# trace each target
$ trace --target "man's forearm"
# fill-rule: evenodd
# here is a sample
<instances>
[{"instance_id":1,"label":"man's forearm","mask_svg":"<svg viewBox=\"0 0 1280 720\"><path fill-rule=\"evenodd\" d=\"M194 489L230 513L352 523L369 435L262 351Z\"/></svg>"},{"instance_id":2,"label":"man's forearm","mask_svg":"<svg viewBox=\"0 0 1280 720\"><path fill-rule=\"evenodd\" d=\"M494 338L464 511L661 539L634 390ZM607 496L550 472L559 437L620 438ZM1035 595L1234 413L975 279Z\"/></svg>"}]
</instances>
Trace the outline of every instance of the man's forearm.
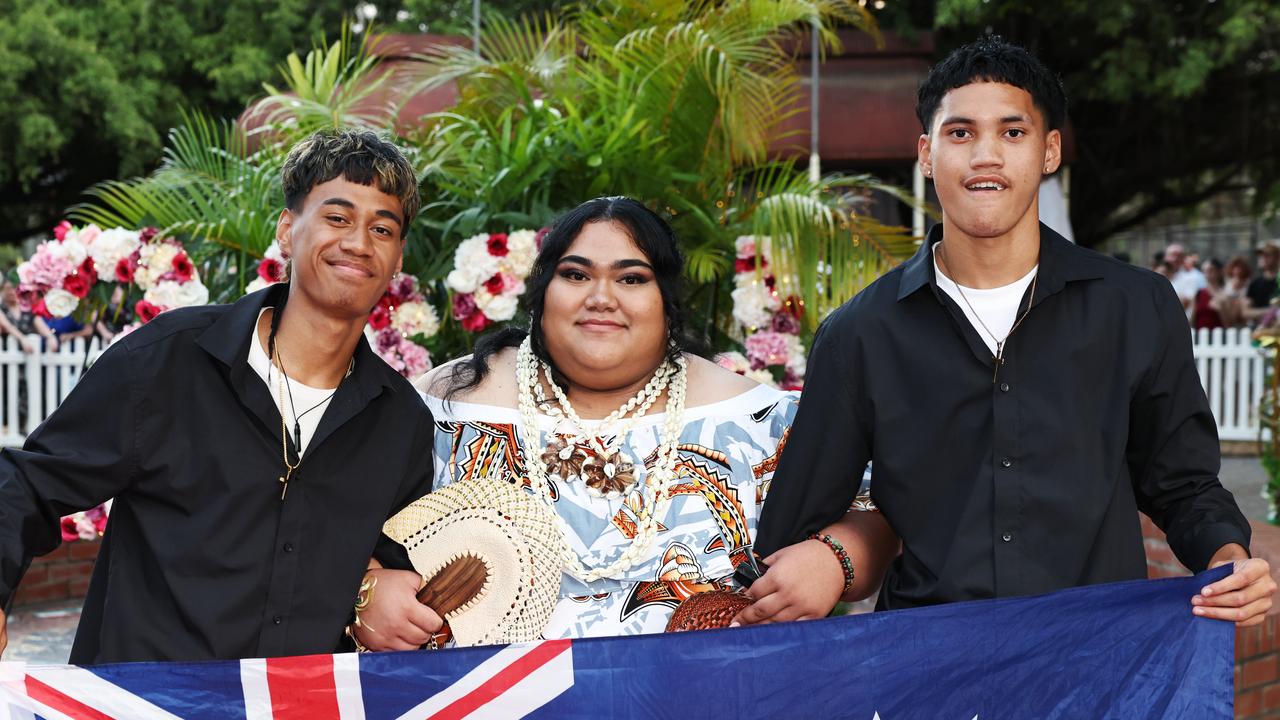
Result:
<instances>
[{"instance_id":1,"label":"man's forearm","mask_svg":"<svg viewBox=\"0 0 1280 720\"><path fill-rule=\"evenodd\" d=\"M849 591L842 596L843 601L855 601L864 599L874 593L881 585L884 574L890 563L900 553L900 542L881 513L851 511L834 524L826 528L823 532L832 536L843 545L855 569L855 580Z\"/></svg>"}]
</instances>

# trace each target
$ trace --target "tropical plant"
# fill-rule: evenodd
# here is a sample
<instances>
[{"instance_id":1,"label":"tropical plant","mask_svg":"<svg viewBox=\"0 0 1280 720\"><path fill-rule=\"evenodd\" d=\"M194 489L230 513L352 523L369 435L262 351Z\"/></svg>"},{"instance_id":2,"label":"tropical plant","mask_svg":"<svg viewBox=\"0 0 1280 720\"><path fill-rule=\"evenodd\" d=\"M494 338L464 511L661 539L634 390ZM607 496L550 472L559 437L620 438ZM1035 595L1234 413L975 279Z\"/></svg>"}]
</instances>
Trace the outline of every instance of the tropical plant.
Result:
<instances>
[{"instance_id":1,"label":"tropical plant","mask_svg":"<svg viewBox=\"0 0 1280 720\"><path fill-rule=\"evenodd\" d=\"M795 292L812 311L805 315L809 330L831 309L911 250L915 242L901 228L888 228L857 212L856 198L872 190L888 189L866 176L835 176L813 181L791 162L771 159L787 138L778 131L782 122L801 108L793 48L815 28L824 49L838 48L835 25L853 25L874 33L874 24L859 4L842 0L742 0L734 2L612 0L570 10L561 18L510 20L488 17L482 54L457 46L443 47L423 59L424 88L455 82L461 99L452 111L426 117L417 138L426 164L426 220L445 249L474 231L546 220L552 212L602 194L627 194L668 215L686 245L689 275L710 311L727 297L734 236L745 234L778 237Z\"/></svg>"}]
</instances>

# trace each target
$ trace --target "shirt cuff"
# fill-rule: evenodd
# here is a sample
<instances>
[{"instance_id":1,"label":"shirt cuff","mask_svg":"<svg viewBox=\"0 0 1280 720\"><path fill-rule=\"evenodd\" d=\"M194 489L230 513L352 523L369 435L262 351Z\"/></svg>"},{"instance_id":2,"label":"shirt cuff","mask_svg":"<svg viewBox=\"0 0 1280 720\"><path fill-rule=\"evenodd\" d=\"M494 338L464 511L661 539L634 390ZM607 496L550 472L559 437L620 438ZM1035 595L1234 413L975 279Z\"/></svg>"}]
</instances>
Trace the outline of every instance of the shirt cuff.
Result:
<instances>
[{"instance_id":1,"label":"shirt cuff","mask_svg":"<svg viewBox=\"0 0 1280 720\"><path fill-rule=\"evenodd\" d=\"M1198 573L1208 569L1208 565L1215 553L1228 544L1239 544L1248 555L1251 532L1247 525L1241 527L1231 522L1217 522L1199 527L1193 535L1181 544L1184 551L1179 553L1179 557L1192 572Z\"/></svg>"}]
</instances>

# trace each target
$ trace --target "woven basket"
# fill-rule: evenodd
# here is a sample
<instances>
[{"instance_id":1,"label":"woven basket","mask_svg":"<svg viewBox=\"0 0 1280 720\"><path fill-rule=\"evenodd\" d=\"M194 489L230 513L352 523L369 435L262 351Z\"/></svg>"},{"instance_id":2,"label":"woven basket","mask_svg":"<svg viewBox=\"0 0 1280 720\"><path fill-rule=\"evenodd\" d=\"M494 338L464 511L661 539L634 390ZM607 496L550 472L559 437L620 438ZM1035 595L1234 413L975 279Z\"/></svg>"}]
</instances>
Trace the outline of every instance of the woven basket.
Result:
<instances>
[{"instance_id":1,"label":"woven basket","mask_svg":"<svg viewBox=\"0 0 1280 720\"><path fill-rule=\"evenodd\" d=\"M752 602L750 598L737 591L725 590L715 590L694 594L679 604L666 626L666 632L710 629L727 627L735 616Z\"/></svg>"}]
</instances>

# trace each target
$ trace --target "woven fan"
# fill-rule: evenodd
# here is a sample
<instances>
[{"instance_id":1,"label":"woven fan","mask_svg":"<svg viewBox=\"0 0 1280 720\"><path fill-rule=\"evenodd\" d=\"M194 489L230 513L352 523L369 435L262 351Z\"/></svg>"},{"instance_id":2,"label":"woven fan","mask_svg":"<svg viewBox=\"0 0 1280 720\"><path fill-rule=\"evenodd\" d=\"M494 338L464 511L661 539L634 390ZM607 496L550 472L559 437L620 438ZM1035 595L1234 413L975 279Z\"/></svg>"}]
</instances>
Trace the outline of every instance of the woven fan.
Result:
<instances>
[{"instance_id":1,"label":"woven fan","mask_svg":"<svg viewBox=\"0 0 1280 720\"><path fill-rule=\"evenodd\" d=\"M713 590L692 595L679 604L665 628L667 632L710 629L727 627L735 616L752 602L750 598L736 591L728 590Z\"/></svg>"},{"instance_id":2,"label":"woven fan","mask_svg":"<svg viewBox=\"0 0 1280 720\"><path fill-rule=\"evenodd\" d=\"M416 571L427 580L418 597L450 624L457 645L466 646L538 640L558 600L562 568L561 533L552 511L530 494L503 480L474 478L449 485L412 503L385 524L382 532L405 547Z\"/></svg>"}]
</instances>

